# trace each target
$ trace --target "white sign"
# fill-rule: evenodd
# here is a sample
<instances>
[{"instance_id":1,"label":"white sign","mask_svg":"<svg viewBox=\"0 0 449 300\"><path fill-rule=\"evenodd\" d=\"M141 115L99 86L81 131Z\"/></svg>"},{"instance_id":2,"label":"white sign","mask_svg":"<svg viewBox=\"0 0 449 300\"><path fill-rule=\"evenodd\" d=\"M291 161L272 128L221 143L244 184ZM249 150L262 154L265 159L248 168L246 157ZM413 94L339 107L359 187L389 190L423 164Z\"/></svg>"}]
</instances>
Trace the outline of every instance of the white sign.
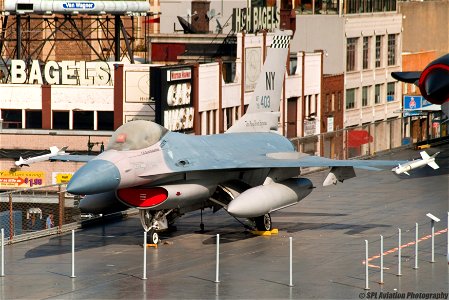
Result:
<instances>
[{"instance_id":1,"label":"white sign","mask_svg":"<svg viewBox=\"0 0 449 300\"><path fill-rule=\"evenodd\" d=\"M150 100L149 90L150 88L150 79L148 71L125 71L125 102L129 102L148 103Z\"/></svg>"},{"instance_id":2,"label":"white sign","mask_svg":"<svg viewBox=\"0 0 449 300\"><path fill-rule=\"evenodd\" d=\"M184 69L182 70L168 70L167 73L167 81L186 80L191 78L191 69Z\"/></svg>"},{"instance_id":3,"label":"white sign","mask_svg":"<svg viewBox=\"0 0 449 300\"><path fill-rule=\"evenodd\" d=\"M77 62L73 61L61 61L63 62L48 61L45 65L42 72L40 64L38 60L33 60L30 66L27 66L24 60L11 60L11 83L16 84L23 84L27 83L32 84L42 84L47 83L51 85L107 85L111 79L111 71L108 64L105 62L97 62L95 68L95 74L90 74L87 69L85 60Z\"/></svg>"},{"instance_id":4,"label":"white sign","mask_svg":"<svg viewBox=\"0 0 449 300\"><path fill-rule=\"evenodd\" d=\"M305 120L304 123L304 136L316 135L316 121L314 120Z\"/></svg>"}]
</instances>

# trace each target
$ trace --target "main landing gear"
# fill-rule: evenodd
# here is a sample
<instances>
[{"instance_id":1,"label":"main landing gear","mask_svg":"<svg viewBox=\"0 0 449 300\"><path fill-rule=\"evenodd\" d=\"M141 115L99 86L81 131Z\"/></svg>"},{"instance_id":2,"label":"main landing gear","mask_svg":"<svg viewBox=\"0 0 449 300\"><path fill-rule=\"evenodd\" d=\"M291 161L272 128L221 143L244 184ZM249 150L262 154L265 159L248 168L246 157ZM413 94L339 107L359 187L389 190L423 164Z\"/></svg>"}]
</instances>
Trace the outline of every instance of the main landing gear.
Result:
<instances>
[{"instance_id":1,"label":"main landing gear","mask_svg":"<svg viewBox=\"0 0 449 300\"><path fill-rule=\"evenodd\" d=\"M266 214L262 216L256 217L252 219L255 224L256 229L259 231L271 231L272 229L272 224L271 217L269 213Z\"/></svg>"}]
</instances>

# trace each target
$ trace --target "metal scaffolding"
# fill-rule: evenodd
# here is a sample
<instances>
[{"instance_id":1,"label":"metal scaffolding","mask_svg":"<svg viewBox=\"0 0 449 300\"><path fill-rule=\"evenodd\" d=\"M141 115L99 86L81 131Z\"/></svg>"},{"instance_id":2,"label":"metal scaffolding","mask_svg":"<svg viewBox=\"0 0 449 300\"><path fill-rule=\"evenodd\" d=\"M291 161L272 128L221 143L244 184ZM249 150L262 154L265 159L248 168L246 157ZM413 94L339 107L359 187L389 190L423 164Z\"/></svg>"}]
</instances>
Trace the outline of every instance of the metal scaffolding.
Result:
<instances>
[{"instance_id":1,"label":"metal scaffolding","mask_svg":"<svg viewBox=\"0 0 449 300\"><path fill-rule=\"evenodd\" d=\"M134 50L136 46L146 45L145 38L149 29L147 20L148 16L141 17L112 15L87 16L67 15L41 15L25 14L9 15L5 14L0 16L2 26L0 40L1 63L3 68L3 82L7 81L10 75L9 67L11 59L19 59L27 61L36 60L45 63L49 60L120 61L127 59L134 64ZM141 37L137 37L139 30L144 31Z\"/></svg>"}]
</instances>

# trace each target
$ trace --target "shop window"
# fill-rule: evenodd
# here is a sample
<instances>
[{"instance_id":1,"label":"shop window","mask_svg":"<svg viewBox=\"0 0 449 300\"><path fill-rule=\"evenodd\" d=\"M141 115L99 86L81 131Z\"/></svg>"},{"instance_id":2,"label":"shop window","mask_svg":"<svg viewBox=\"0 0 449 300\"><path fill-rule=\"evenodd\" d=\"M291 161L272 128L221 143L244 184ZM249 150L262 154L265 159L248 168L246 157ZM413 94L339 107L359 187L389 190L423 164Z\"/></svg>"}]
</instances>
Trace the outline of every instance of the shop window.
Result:
<instances>
[{"instance_id":1,"label":"shop window","mask_svg":"<svg viewBox=\"0 0 449 300\"><path fill-rule=\"evenodd\" d=\"M97 114L97 129L100 130L105 130L109 131L114 130L114 112L110 111L98 111Z\"/></svg>"},{"instance_id":2,"label":"shop window","mask_svg":"<svg viewBox=\"0 0 449 300\"><path fill-rule=\"evenodd\" d=\"M69 112L67 111L53 111L53 129L69 129Z\"/></svg>"},{"instance_id":3,"label":"shop window","mask_svg":"<svg viewBox=\"0 0 449 300\"><path fill-rule=\"evenodd\" d=\"M74 111L73 114L73 129L80 130L93 130L94 128L94 116L93 111Z\"/></svg>"},{"instance_id":4,"label":"shop window","mask_svg":"<svg viewBox=\"0 0 449 300\"><path fill-rule=\"evenodd\" d=\"M375 104L380 104L381 102L381 84L376 84L375 87Z\"/></svg>"},{"instance_id":5,"label":"shop window","mask_svg":"<svg viewBox=\"0 0 449 300\"><path fill-rule=\"evenodd\" d=\"M355 108L355 99L356 89L354 88L352 89L347 89L346 92L346 109L351 109Z\"/></svg>"},{"instance_id":6,"label":"shop window","mask_svg":"<svg viewBox=\"0 0 449 300\"><path fill-rule=\"evenodd\" d=\"M387 84L387 102L391 102L395 100L395 82L391 82Z\"/></svg>"},{"instance_id":7,"label":"shop window","mask_svg":"<svg viewBox=\"0 0 449 300\"><path fill-rule=\"evenodd\" d=\"M1 110L1 114L3 121L3 128L22 128L22 111L20 110L10 109L12 110L7 109L3 109Z\"/></svg>"},{"instance_id":8,"label":"shop window","mask_svg":"<svg viewBox=\"0 0 449 300\"><path fill-rule=\"evenodd\" d=\"M235 79L236 71L236 66L235 62L231 61L233 62L223 62L222 67L222 73L223 79L225 83L233 83Z\"/></svg>"},{"instance_id":9,"label":"shop window","mask_svg":"<svg viewBox=\"0 0 449 300\"><path fill-rule=\"evenodd\" d=\"M378 68L382 66L382 59L381 61L382 55L382 36L378 36L380 35L376 36L375 54L375 67Z\"/></svg>"},{"instance_id":10,"label":"shop window","mask_svg":"<svg viewBox=\"0 0 449 300\"><path fill-rule=\"evenodd\" d=\"M396 64L396 35L394 34L389 34L388 37L388 65L391 66Z\"/></svg>"},{"instance_id":11,"label":"shop window","mask_svg":"<svg viewBox=\"0 0 449 300\"><path fill-rule=\"evenodd\" d=\"M42 111L40 110L37 110L33 111L26 111L26 115L25 126L26 128L35 129L41 129L42 127Z\"/></svg>"},{"instance_id":12,"label":"shop window","mask_svg":"<svg viewBox=\"0 0 449 300\"><path fill-rule=\"evenodd\" d=\"M298 61L297 56L290 56L289 71L289 75L293 75L296 74L297 66Z\"/></svg>"},{"instance_id":13,"label":"shop window","mask_svg":"<svg viewBox=\"0 0 449 300\"><path fill-rule=\"evenodd\" d=\"M363 88L362 86L362 107L368 106L369 104L369 88L368 86L364 86Z\"/></svg>"},{"instance_id":14,"label":"shop window","mask_svg":"<svg viewBox=\"0 0 449 300\"><path fill-rule=\"evenodd\" d=\"M369 53L370 47L370 38L368 37L363 37L363 66L362 66L364 70L367 69L369 69L370 65L370 57Z\"/></svg>"},{"instance_id":15,"label":"shop window","mask_svg":"<svg viewBox=\"0 0 449 300\"><path fill-rule=\"evenodd\" d=\"M356 69L356 54L357 38L348 38L347 41L346 60L346 70L349 71L355 71Z\"/></svg>"}]
</instances>

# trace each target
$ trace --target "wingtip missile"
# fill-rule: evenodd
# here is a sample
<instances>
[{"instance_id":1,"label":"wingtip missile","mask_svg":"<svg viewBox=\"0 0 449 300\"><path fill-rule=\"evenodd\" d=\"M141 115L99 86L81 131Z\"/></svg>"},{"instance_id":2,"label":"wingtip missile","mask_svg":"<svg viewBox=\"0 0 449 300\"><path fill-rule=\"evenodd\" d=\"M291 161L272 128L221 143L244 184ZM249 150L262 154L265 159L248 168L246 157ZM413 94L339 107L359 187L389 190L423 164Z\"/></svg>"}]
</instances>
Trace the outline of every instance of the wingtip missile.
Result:
<instances>
[{"instance_id":1,"label":"wingtip missile","mask_svg":"<svg viewBox=\"0 0 449 300\"><path fill-rule=\"evenodd\" d=\"M434 169L438 169L439 167L437 163L435 161L435 157L441 152L438 152L431 156L428 155L426 151L420 151L421 159L414 160L406 163L402 165L399 164L398 167L393 168L392 171L398 175L403 173L410 176L409 171L419 168L423 167L423 166L427 165Z\"/></svg>"},{"instance_id":2,"label":"wingtip missile","mask_svg":"<svg viewBox=\"0 0 449 300\"><path fill-rule=\"evenodd\" d=\"M33 163L45 161L51 159L51 157L58 155L66 155L70 154L65 152L65 151L68 147L69 146L62 147L60 150L57 146L52 146L49 148L51 153L38 156L32 157L31 157L24 159L20 156L19 160L15 161L15 164L17 167L28 166Z\"/></svg>"}]
</instances>

